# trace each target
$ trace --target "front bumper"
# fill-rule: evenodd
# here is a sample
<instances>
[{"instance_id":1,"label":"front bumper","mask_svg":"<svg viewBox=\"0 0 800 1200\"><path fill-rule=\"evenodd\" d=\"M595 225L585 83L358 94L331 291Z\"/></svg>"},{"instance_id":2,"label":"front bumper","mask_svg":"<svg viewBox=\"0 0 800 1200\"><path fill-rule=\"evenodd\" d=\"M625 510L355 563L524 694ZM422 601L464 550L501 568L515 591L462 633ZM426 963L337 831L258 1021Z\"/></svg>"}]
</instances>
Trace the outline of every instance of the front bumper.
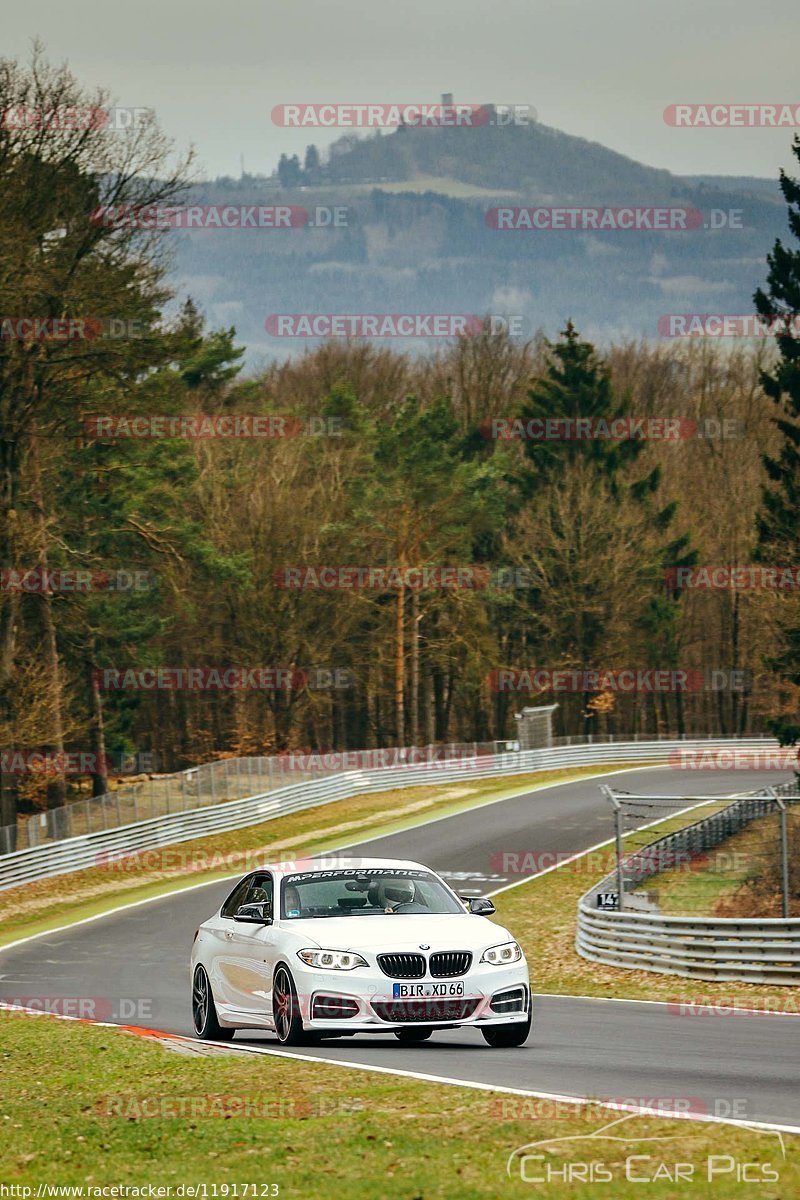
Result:
<instances>
[{"instance_id":1,"label":"front bumper","mask_svg":"<svg viewBox=\"0 0 800 1200\"><path fill-rule=\"evenodd\" d=\"M476 962L465 975L445 979L426 976L417 980L393 980L374 968L358 968L351 972L332 972L303 966L292 968L305 1028L315 1032L334 1031L359 1033L391 1031L415 1026L438 1027L505 1025L525 1019L530 1005L530 988L527 964L524 959L510 966L497 967ZM395 983L427 986L436 985L439 993L436 997L397 999L392 992ZM463 985L463 995L450 995L450 985ZM336 999L341 1002L338 1012L330 1002ZM507 993L506 1002L502 1003L502 993Z\"/></svg>"}]
</instances>

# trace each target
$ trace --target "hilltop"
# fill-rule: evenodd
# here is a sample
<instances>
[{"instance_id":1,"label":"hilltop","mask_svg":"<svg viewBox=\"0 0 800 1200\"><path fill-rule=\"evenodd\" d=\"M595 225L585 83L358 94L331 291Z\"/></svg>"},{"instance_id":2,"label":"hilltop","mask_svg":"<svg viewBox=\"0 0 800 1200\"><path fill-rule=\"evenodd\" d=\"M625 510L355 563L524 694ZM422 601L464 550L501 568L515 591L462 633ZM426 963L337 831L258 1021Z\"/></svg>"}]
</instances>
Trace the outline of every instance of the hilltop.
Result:
<instances>
[{"instance_id":1,"label":"hilltop","mask_svg":"<svg viewBox=\"0 0 800 1200\"><path fill-rule=\"evenodd\" d=\"M315 169L266 177L221 178L194 186L189 199L202 204L288 204L346 210L346 225L287 230L203 230L175 233L175 276L217 325L236 325L239 338L247 344L249 361L296 352L303 343L267 337L263 321L272 313L385 313L418 312L491 313L522 316L526 334L541 328L552 336L570 315L586 334L601 341L629 335L656 336L659 315L672 312L750 313L752 291L763 281L766 254L776 236L785 235L785 209L775 181L746 177L682 177L635 161L604 146L536 123L526 126L424 129L410 128L369 136L344 135ZM486 211L496 206L681 206L701 210L704 227L684 231L624 230L501 232L488 226ZM298 130L298 162L312 137L308 130Z\"/></svg>"}]
</instances>

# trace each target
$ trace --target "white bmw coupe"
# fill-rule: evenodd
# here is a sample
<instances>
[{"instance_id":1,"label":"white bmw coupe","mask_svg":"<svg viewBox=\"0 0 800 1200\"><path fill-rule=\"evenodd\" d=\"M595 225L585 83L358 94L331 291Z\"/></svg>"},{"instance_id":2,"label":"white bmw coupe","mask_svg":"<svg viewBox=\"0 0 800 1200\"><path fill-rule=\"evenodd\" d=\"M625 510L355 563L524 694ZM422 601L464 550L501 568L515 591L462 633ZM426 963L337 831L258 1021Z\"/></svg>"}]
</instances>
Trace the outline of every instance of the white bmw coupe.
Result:
<instances>
[{"instance_id":1,"label":"white bmw coupe","mask_svg":"<svg viewBox=\"0 0 800 1200\"><path fill-rule=\"evenodd\" d=\"M404 1045L425 1041L437 1029L473 1025L491 1047L515 1047L526 1041L531 1025L529 973L522 950L507 930L487 919L496 909L486 898L459 898L439 876L417 862L375 859L338 859L333 867L270 866L252 872L239 881L221 907L196 933L191 956L193 1022L198 1038L215 1040L230 1039L236 1030L273 1030L283 1046L354 1034L393 1033Z\"/></svg>"}]
</instances>

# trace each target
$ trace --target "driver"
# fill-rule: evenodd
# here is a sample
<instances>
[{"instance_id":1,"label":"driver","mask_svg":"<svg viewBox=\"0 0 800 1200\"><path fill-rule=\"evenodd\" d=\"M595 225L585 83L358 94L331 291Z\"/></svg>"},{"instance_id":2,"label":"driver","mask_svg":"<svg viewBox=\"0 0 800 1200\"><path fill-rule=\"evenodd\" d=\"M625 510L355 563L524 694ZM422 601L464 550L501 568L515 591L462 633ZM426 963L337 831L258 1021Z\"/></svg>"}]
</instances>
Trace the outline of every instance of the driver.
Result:
<instances>
[{"instance_id":1,"label":"driver","mask_svg":"<svg viewBox=\"0 0 800 1200\"><path fill-rule=\"evenodd\" d=\"M299 892L296 886L292 885L287 885L284 890L284 905L286 917L301 917L301 905Z\"/></svg>"},{"instance_id":2,"label":"driver","mask_svg":"<svg viewBox=\"0 0 800 1200\"><path fill-rule=\"evenodd\" d=\"M399 879L380 883L378 892L379 902L385 913L390 913L400 906L413 903L416 896L416 888L414 882L409 879Z\"/></svg>"}]
</instances>

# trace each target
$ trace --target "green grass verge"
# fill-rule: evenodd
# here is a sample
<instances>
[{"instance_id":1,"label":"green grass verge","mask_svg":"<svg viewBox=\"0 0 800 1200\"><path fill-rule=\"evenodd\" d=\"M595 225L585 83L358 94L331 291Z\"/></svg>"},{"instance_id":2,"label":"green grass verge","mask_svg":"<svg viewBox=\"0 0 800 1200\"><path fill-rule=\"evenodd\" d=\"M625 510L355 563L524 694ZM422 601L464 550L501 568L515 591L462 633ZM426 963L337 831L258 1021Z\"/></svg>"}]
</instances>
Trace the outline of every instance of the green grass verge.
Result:
<instances>
[{"instance_id":1,"label":"green grass verge","mask_svg":"<svg viewBox=\"0 0 800 1200\"><path fill-rule=\"evenodd\" d=\"M615 868L613 843L494 896L499 919L512 930L524 948L531 970L531 983L536 992L647 1000L686 1001L693 998L753 1008L776 1002L788 1011L800 1012L800 994L796 988L745 983L713 982L608 966L581 958L574 947L578 898ZM625 848L630 851L697 819L697 813L667 819L648 831L646 837L639 833L626 839Z\"/></svg>"},{"instance_id":2,"label":"green grass verge","mask_svg":"<svg viewBox=\"0 0 800 1200\"><path fill-rule=\"evenodd\" d=\"M124 903L132 903L201 883L242 873L270 859L296 857L321 852L362 839L379 837L433 818L451 815L477 805L574 779L620 770L619 766L599 766L555 770L484 780L432 784L356 796L230 832L165 846L119 862L62 875L0 892L0 946L14 940L105 912Z\"/></svg>"},{"instance_id":3,"label":"green grass verge","mask_svg":"<svg viewBox=\"0 0 800 1200\"><path fill-rule=\"evenodd\" d=\"M674 1198L677 1194L727 1200L756 1194L763 1200L800 1194L798 1138L778 1136L767 1132L673 1120L633 1117L609 1132L624 1141L586 1139L620 1115L594 1106L568 1106L295 1060L249 1056L182 1057L127 1033L51 1019L3 1017L2 1064L4 1084L0 1106L3 1140L0 1184L36 1189L39 1184L91 1187L172 1187L205 1185L231 1197L234 1185L257 1185L256 1196L276 1194L263 1185L275 1185L282 1200L301 1200L334 1195L359 1200L476 1200L543 1195L583 1200L596 1196ZM522 1181L518 1165L510 1178L506 1173L507 1158L516 1148L551 1138L528 1152L545 1158L525 1163L527 1176L550 1174L555 1181L540 1185ZM746 1162L752 1178L769 1171L778 1173L778 1183L736 1183L736 1174ZM604 1163L613 1182L593 1183L585 1179L590 1164ZM662 1177L647 1184L626 1181L626 1160L635 1155L651 1156L627 1166L634 1174ZM692 1166L694 1187L669 1180L679 1162ZM709 1160L717 1175L707 1183Z\"/></svg>"},{"instance_id":4,"label":"green grass verge","mask_svg":"<svg viewBox=\"0 0 800 1200\"><path fill-rule=\"evenodd\" d=\"M678 915L717 915L725 917L774 918L783 916L780 882L780 833L777 813L753 822L706 854L675 869L656 875L641 886L655 895L661 912ZM788 813L788 843L791 855L794 847L800 848L800 812L795 810ZM790 908L791 916L800 916L800 900L795 879Z\"/></svg>"},{"instance_id":5,"label":"green grass verge","mask_svg":"<svg viewBox=\"0 0 800 1200\"><path fill-rule=\"evenodd\" d=\"M712 915L720 901L732 899L758 866L750 852L756 848L756 832L748 828L700 857L673 870L662 872L641 884L639 890L651 893L657 900L660 912L676 915Z\"/></svg>"}]
</instances>

